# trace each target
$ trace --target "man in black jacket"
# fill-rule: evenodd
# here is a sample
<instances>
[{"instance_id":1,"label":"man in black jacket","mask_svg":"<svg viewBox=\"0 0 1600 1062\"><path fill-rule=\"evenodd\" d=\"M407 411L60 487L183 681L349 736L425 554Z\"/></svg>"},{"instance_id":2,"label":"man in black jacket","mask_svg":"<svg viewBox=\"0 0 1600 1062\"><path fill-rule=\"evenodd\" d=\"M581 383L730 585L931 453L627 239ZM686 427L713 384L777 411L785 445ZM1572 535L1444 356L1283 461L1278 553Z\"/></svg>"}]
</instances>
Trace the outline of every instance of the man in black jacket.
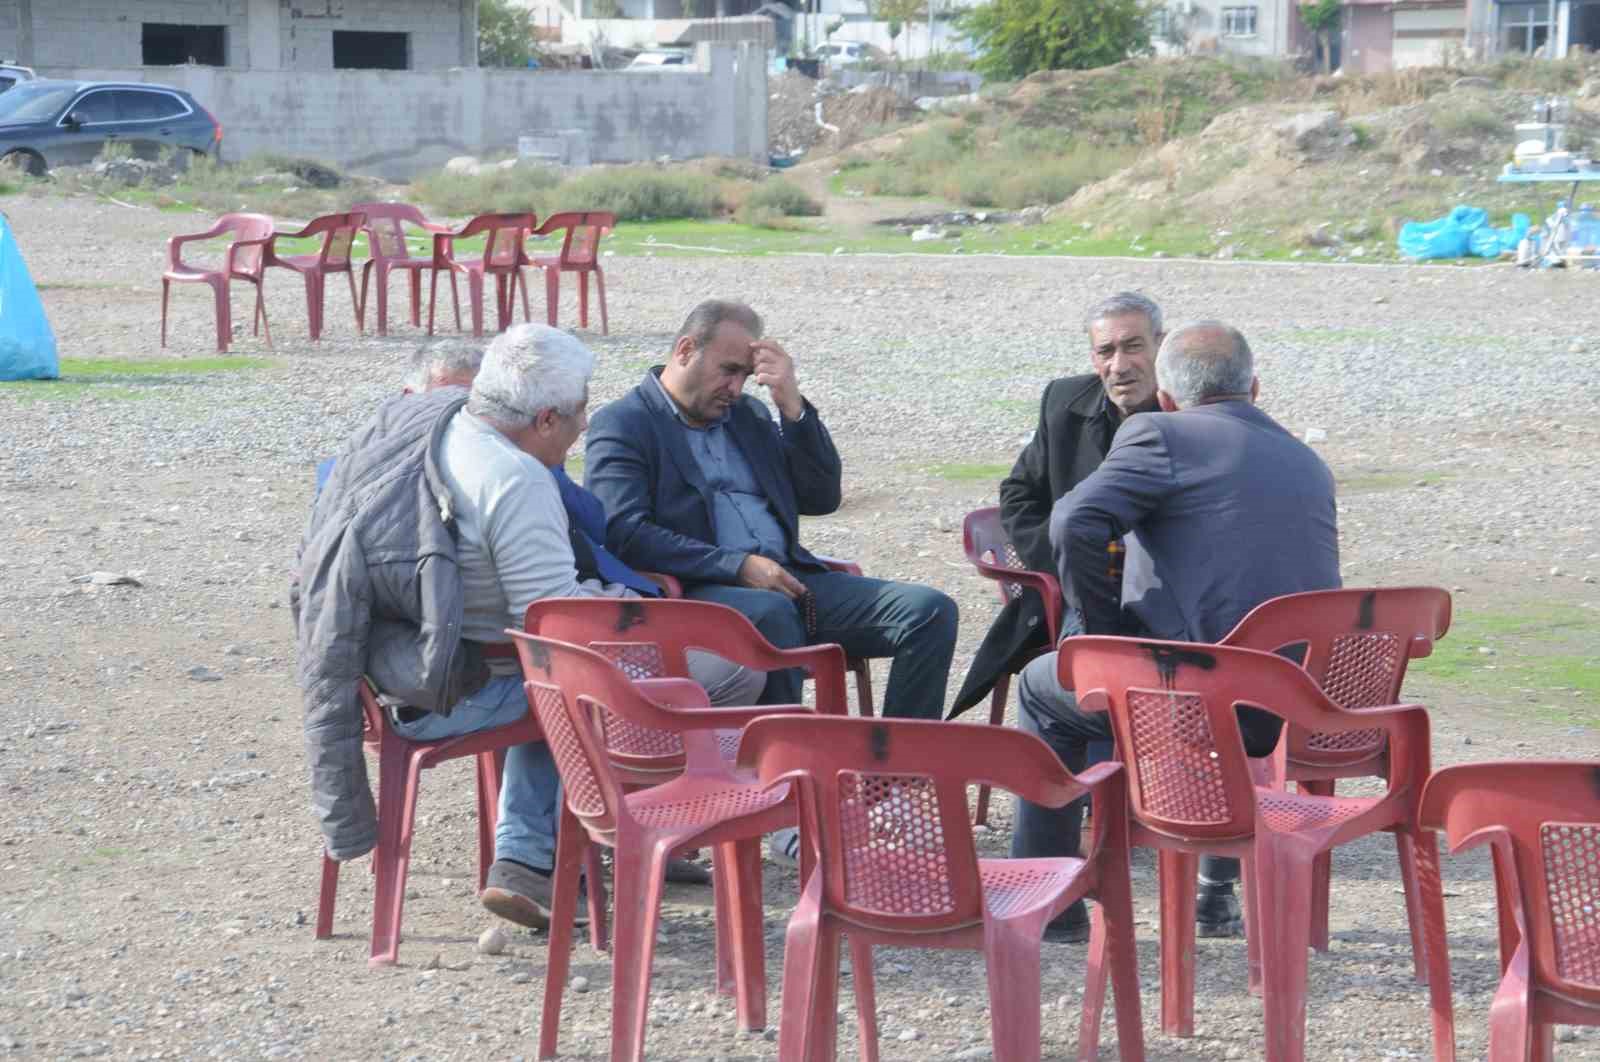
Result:
<instances>
[{"instance_id":1,"label":"man in black jacket","mask_svg":"<svg viewBox=\"0 0 1600 1062\"><path fill-rule=\"evenodd\" d=\"M1151 299L1134 292L1119 292L1094 305L1086 319L1092 373L1055 379L1044 389L1037 431L1000 487L1001 516L1005 530L1026 569L1053 573L1056 569L1048 534L1048 522L1054 502L1097 468L1107 452L1119 425L1128 414L1156 410L1154 360L1163 336L1161 310ZM1011 602L997 616L975 658L950 714L955 716L983 699L1002 675L1014 671L1046 643L1045 603L1030 589ZM1082 633L1068 616L1062 634Z\"/></svg>"}]
</instances>

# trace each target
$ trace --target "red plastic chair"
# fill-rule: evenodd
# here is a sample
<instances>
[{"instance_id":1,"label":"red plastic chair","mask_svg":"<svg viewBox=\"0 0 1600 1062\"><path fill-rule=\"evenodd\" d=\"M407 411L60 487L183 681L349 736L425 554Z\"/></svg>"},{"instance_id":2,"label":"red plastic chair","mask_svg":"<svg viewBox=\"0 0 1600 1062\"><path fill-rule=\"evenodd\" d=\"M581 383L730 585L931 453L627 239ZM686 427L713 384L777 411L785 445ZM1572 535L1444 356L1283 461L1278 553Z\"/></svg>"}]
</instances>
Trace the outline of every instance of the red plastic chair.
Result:
<instances>
[{"instance_id":1,"label":"red plastic chair","mask_svg":"<svg viewBox=\"0 0 1600 1062\"><path fill-rule=\"evenodd\" d=\"M760 836L795 822L795 808L785 788L768 789L730 775L718 749L715 730L741 726L772 708L675 710L652 702L621 670L593 650L512 630L523 667L529 701L547 735L561 777L564 798L558 844L539 1050L541 1060L556 1055L561 1003L569 969L579 864L598 845L613 848L615 901L611 1059L633 1062L643 1059L651 973L667 860L677 851L704 846L715 847L717 890L719 945L723 927L734 927L728 944L737 976L737 1007L741 1029L754 1030L765 1026L765 980L762 935ZM657 785L629 792L613 765L606 731L614 719L649 730L679 732L687 756L681 775Z\"/></svg>"},{"instance_id":2,"label":"red plastic chair","mask_svg":"<svg viewBox=\"0 0 1600 1062\"><path fill-rule=\"evenodd\" d=\"M1243 862L1252 988L1260 982L1265 1005L1266 1057L1270 1062L1299 1062L1303 1057L1313 870L1317 854L1381 830L1408 834L1420 893L1436 1052L1441 1059L1454 1057L1450 986L1436 839L1417 827L1416 810L1429 765L1429 720L1420 704L1345 710L1329 699L1304 671L1279 655L1235 647L1104 637L1071 637L1060 643L1058 677L1085 709L1110 711L1119 755L1128 768L1132 844L1159 850L1163 1030L1182 1037L1193 1033L1195 878L1198 853L1236 857ZM1294 793L1256 782L1240 736L1236 711L1241 705L1262 708L1315 733L1350 733L1374 727L1384 730L1390 749L1389 789L1383 796L1343 798Z\"/></svg>"},{"instance_id":3,"label":"red plastic chair","mask_svg":"<svg viewBox=\"0 0 1600 1062\"><path fill-rule=\"evenodd\" d=\"M470 219L460 231L435 233L433 237L428 334L433 335L437 282L441 271L452 277L452 296L459 328L459 298L453 277L458 273L468 278L474 337L483 336L483 298L485 277L493 277L496 289L497 331L509 328L513 315L513 301L523 259L522 243L536 223L533 213L513 214L485 214ZM485 240L483 255L472 259L457 259L454 252L454 241L470 239L482 235Z\"/></svg>"},{"instance_id":4,"label":"red plastic chair","mask_svg":"<svg viewBox=\"0 0 1600 1062\"><path fill-rule=\"evenodd\" d=\"M564 233L559 254L551 256L523 255L522 266L542 269L545 279L547 323L553 327L557 325L560 273L577 273L579 288L579 318L581 327L588 328L589 274L594 274L598 294L602 334L608 334L608 325L604 275L598 260L598 245L602 237L617 226L615 215L607 212L567 212L549 216L533 235L542 237L558 232ZM522 277L525 318L527 313L526 277Z\"/></svg>"},{"instance_id":5,"label":"red plastic chair","mask_svg":"<svg viewBox=\"0 0 1600 1062\"><path fill-rule=\"evenodd\" d=\"M162 304L161 347L167 346L168 305L171 284L196 282L208 284L214 293L218 352L227 352L231 339L230 281L243 280L256 286L256 299L252 322L252 334L265 328L268 346L272 345L262 292L265 249L273 234L273 221L263 214L230 213L221 216L213 227L205 232L175 236L168 239L168 268L162 273ZM207 240L228 233L233 235L222 269L205 269L185 263L180 255L183 244Z\"/></svg>"},{"instance_id":6,"label":"red plastic chair","mask_svg":"<svg viewBox=\"0 0 1600 1062\"><path fill-rule=\"evenodd\" d=\"M988 507L968 512L963 522L963 548L967 559L982 576L996 582L1001 604L1008 604L1030 588L1038 593L1043 601L1048 641L1033 657L1052 650L1059 639L1059 618L1062 608L1062 595L1057 578L1050 574L1026 569L1018 553L1004 531L999 507ZM991 697L989 724L998 726L1004 722L1012 673L1001 674L994 686ZM986 824L990 797L989 786L980 786L974 818L974 824Z\"/></svg>"},{"instance_id":7,"label":"red plastic chair","mask_svg":"<svg viewBox=\"0 0 1600 1062\"><path fill-rule=\"evenodd\" d=\"M1600 1025L1600 761L1523 761L1464 764L1436 771L1424 789L1419 816L1423 828L1443 831L1454 853L1489 843L1495 866L1498 905L1512 935L1502 953L1502 976L1489 1016L1488 1062L1546 1062L1553 1058L1553 1032L1556 1024Z\"/></svg>"},{"instance_id":8,"label":"red plastic chair","mask_svg":"<svg viewBox=\"0 0 1600 1062\"><path fill-rule=\"evenodd\" d=\"M1292 594L1269 600L1254 608L1220 643L1267 651L1301 650L1302 665L1333 702L1348 710L1399 703L1408 660L1430 655L1434 642L1449 630L1452 607L1450 595L1444 589L1427 587L1353 588ZM1337 778L1389 775L1388 747L1383 730L1375 728L1335 734L1316 733L1288 724L1273 759L1275 778L1296 782L1301 792L1333 797ZM1318 856L1312 896L1312 944L1318 951L1327 951L1331 853ZM1409 834L1396 832L1419 978L1425 975L1420 964L1423 953L1416 882L1410 877Z\"/></svg>"},{"instance_id":9,"label":"red plastic chair","mask_svg":"<svg viewBox=\"0 0 1600 1062\"><path fill-rule=\"evenodd\" d=\"M532 715L508 726L430 742L411 742L394 731L368 683L362 680L358 685L365 726L364 741L378 753L377 806L380 837L372 856L376 879L369 965L392 964L397 961L405 887L422 771L449 760L467 756L476 756L480 891L494 858L500 771L499 755L510 746L544 738ZM331 936L340 863L324 853L315 937L319 940Z\"/></svg>"},{"instance_id":10,"label":"red plastic chair","mask_svg":"<svg viewBox=\"0 0 1600 1062\"><path fill-rule=\"evenodd\" d=\"M755 768L763 785L795 784L801 804L802 849L814 862L787 931L779 1057L786 1062L832 1060L836 1053L840 933L849 936L863 1060L878 1058L871 947L962 947L985 953L995 1058L1011 1062L1040 1058L1041 939L1047 923L1081 897L1096 897L1078 1050L1081 1058L1096 1057L1107 963L1113 976L1121 1058L1143 1059L1143 1044L1127 848L1126 797L1121 764L1100 764L1075 779L1037 737L1008 728L945 722L786 716L759 719L747 725L739 749L739 764ZM977 779L1007 788L1034 802L1059 807L1088 791L1096 807L1088 858L1011 860L978 858L967 813L966 786Z\"/></svg>"},{"instance_id":11,"label":"red plastic chair","mask_svg":"<svg viewBox=\"0 0 1600 1062\"><path fill-rule=\"evenodd\" d=\"M433 257L412 257L406 239L406 225L411 225L430 234L448 233L450 228L429 221L418 207L400 203L357 203L350 209L365 216L369 258L363 265L357 312L358 324L363 327L368 295L368 285L375 273L377 304L377 335L387 336L388 281L391 271L400 270L408 275L410 297L410 324L420 328L421 273L434 269ZM457 307L456 328L460 329L458 288L452 293ZM450 275L453 290L457 283L453 270Z\"/></svg>"},{"instance_id":12,"label":"red plastic chair","mask_svg":"<svg viewBox=\"0 0 1600 1062\"><path fill-rule=\"evenodd\" d=\"M314 217L301 231L290 233L276 232L267 246L264 266L285 268L300 274L304 281L311 341L320 339L324 321L325 279L327 275L341 273L347 277L358 330L362 330L361 309L356 289L351 254L355 239L365 222L364 215L354 212ZM308 238L321 235L321 246L316 254L278 255L277 240Z\"/></svg>"}]
</instances>

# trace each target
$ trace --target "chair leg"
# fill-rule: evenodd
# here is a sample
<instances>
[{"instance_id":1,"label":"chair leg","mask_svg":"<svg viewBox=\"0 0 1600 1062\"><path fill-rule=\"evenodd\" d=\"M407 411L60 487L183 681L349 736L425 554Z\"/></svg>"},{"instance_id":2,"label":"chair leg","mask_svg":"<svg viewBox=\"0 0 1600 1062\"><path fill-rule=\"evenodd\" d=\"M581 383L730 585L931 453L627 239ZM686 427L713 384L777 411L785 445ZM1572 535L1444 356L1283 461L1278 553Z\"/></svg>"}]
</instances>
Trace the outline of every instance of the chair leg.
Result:
<instances>
[{"instance_id":1,"label":"chair leg","mask_svg":"<svg viewBox=\"0 0 1600 1062\"><path fill-rule=\"evenodd\" d=\"M594 270L601 323L601 330L603 335L609 335L604 278L603 273L597 265Z\"/></svg>"},{"instance_id":2,"label":"chair leg","mask_svg":"<svg viewBox=\"0 0 1600 1062\"><path fill-rule=\"evenodd\" d=\"M370 259L363 263L361 274L361 280L358 293L353 290L353 297L355 304L358 331L364 331L364 326L366 303L372 273L375 263ZM382 335L381 328L378 333ZM352 274L352 285L354 283Z\"/></svg>"},{"instance_id":3,"label":"chair leg","mask_svg":"<svg viewBox=\"0 0 1600 1062\"><path fill-rule=\"evenodd\" d=\"M1257 883L1254 854L1243 857L1241 861L1241 897L1245 926L1247 952L1248 988L1251 993L1259 995L1262 988L1262 921L1260 903L1257 894Z\"/></svg>"},{"instance_id":4,"label":"chair leg","mask_svg":"<svg viewBox=\"0 0 1600 1062\"><path fill-rule=\"evenodd\" d=\"M543 267L546 291L546 309L547 323L553 327L557 326L559 295L559 269L552 267Z\"/></svg>"},{"instance_id":5,"label":"chair leg","mask_svg":"<svg viewBox=\"0 0 1600 1062\"><path fill-rule=\"evenodd\" d=\"M322 328L324 293L323 276L319 273L313 272L305 275L305 288L310 339L314 342L319 340Z\"/></svg>"},{"instance_id":6,"label":"chair leg","mask_svg":"<svg viewBox=\"0 0 1600 1062\"><path fill-rule=\"evenodd\" d=\"M354 273L352 269L346 269L345 272L350 290L355 319L359 335L364 333L364 327L362 309L358 301Z\"/></svg>"},{"instance_id":7,"label":"chair leg","mask_svg":"<svg viewBox=\"0 0 1600 1062\"><path fill-rule=\"evenodd\" d=\"M590 940L592 949L603 953L609 951L608 897L604 879L599 846L590 844L585 859L585 871L590 919Z\"/></svg>"},{"instance_id":8,"label":"chair leg","mask_svg":"<svg viewBox=\"0 0 1600 1062\"><path fill-rule=\"evenodd\" d=\"M746 839L731 846L731 878L729 890L732 957L736 981L736 1003L740 1030L746 1032L763 1030L766 1025L766 986L760 842L756 839Z\"/></svg>"},{"instance_id":9,"label":"chair leg","mask_svg":"<svg viewBox=\"0 0 1600 1062\"><path fill-rule=\"evenodd\" d=\"M1009 695L1009 674L1002 673L994 685L991 697L989 720L990 725L999 725L1003 723ZM979 785L976 811L974 817L974 825L987 825L988 812L991 794L989 785Z\"/></svg>"},{"instance_id":10,"label":"chair leg","mask_svg":"<svg viewBox=\"0 0 1600 1062\"><path fill-rule=\"evenodd\" d=\"M1424 930L1422 903L1417 875L1418 868L1415 838L1407 830L1397 829L1394 834L1412 952L1415 979L1420 984L1427 984L1428 972L1426 951L1427 939Z\"/></svg>"},{"instance_id":11,"label":"chair leg","mask_svg":"<svg viewBox=\"0 0 1600 1062\"><path fill-rule=\"evenodd\" d=\"M581 824L563 802L558 827L543 1004L539 1033L539 1059L556 1057L561 1005L570 967L579 866L586 849L593 847Z\"/></svg>"},{"instance_id":12,"label":"chair leg","mask_svg":"<svg viewBox=\"0 0 1600 1062\"><path fill-rule=\"evenodd\" d=\"M780 1023L778 1056L781 1062L809 1062L822 1056L824 1045L818 1042L823 1003L819 997L820 985L831 975L836 985L838 975L837 948L835 944L832 966L825 962L827 949L820 905L819 885L806 889L789 922L785 940L782 999L783 1016ZM861 987L861 972L858 968L855 978L858 994Z\"/></svg>"},{"instance_id":13,"label":"chair leg","mask_svg":"<svg viewBox=\"0 0 1600 1062\"><path fill-rule=\"evenodd\" d=\"M668 850L660 845L648 852L641 850L644 838L637 836L621 839L614 854L614 884L616 890L613 961L612 1034L611 1059L615 1062L643 1062L650 982Z\"/></svg>"},{"instance_id":14,"label":"chair leg","mask_svg":"<svg viewBox=\"0 0 1600 1062\"><path fill-rule=\"evenodd\" d=\"M420 327L421 269L409 269L405 271L408 277L410 298L411 316L411 323L413 327ZM380 314L382 307L384 303L380 301ZM430 270L431 274L437 272Z\"/></svg>"},{"instance_id":15,"label":"chair leg","mask_svg":"<svg viewBox=\"0 0 1600 1062\"><path fill-rule=\"evenodd\" d=\"M1266 1040L1266 1062L1304 1062L1308 967L1312 912L1305 902L1314 885L1314 851L1302 842L1280 835L1257 833L1256 848L1258 885L1257 896L1267 916L1263 921L1267 936L1263 943L1263 1004Z\"/></svg>"},{"instance_id":16,"label":"chair leg","mask_svg":"<svg viewBox=\"0 0 1600 1062\"><path fill-rule=\"evenodd\" d=\"M875 983L871 945L859 935L851 934L846 936L850 945L853 989L857 1005L858 1027L858 1038L862 1062L878 1062L879 1054L878 1030L876 1020Z\"/></svg>"},{"instance_id":17,"label":"chair leg","mask_svg":"<svg viewBox=\"0 0 1600 1062\"><path fill-rule=\"evenodd\" d=\"M579 303L579 313L580 327L587 329L588 325L589 287L587 271L580 271L578 275Z\"/></svg>"},{"instance_id":18,"label":"chair leg","mask_svg":"<svg viewBox=\"0 0 1600 1062\"><path fill-rule=\"evenodd\" d=\"M406 746L397 739L380 746L379 825L378 842L373 853L375 877L373 925L370 949L369 966L392 964L397 961L410 844L420 770L408 762Z\"/></svg>"},{"instance_id":19,"label":"chair leg","mask_svg":"<svg viewBox=\"0 0 1600 1062\"><path fill-rule=\"evenodd\" d=\"M451 269L450 276L452 300L456 332L462 331L460 307L460 299L458 279L455 271Z\"/></svg>"},{"instance_id":20,"label":"chair leg","mask_svg":"<svg viewBox=\"0 0 1600 1062\"><path fill-rule=\"evenodd\" d=\"M212 284L214 300L217 335L217 348L219 353L226 353L231 341L231 319L229 289L225 279Z\"/></svg>"},{"instance_id":21,"label":"chair leg","mask_svg":"<svg viewBox=\"0 0 1600 1062\"><path fill-rule=\"evenodd\" d=\"M1329 945L1329 912L1332 851L1324 851L1317 855L1314 868L1312 892L1310 896L1311 912L1311 947L1320 952L1327 952ZM1329 780L1299 781L1297 785L1301 792L1318 796L1331 797L1335 795L1336 781Z\"/></svg>"},{"instance_id":22,"label":"chair leg","mask_svg":"<svg viewBox=\"0 0 1600 1062\"><path fill-rule=\"evenodd\" d=\"M163 277L162 284L160 345L163 349L167 346L168 326L168 310L171 281Z\"/></svg>"},{"instance_id":23,"label":"chair leg","mask_svg":"<svg viewBox=\"0 0 1600 1062\"><path fill-rule=\"evenodd\" d=\"M429 295L429 306L427 330L427 335L432 336L434 332L435 308L437 291L438 269L431 271ZM452 283L454 283L454 278L452 273Z\"/></svg>"},{"instance_id":24,"label":"chair leg","mask_svg":"<svg viewBox=\"0 0 1600 1062\"><path fill-rule=\"evenodd\" d=\"M331 936L339 873L339 863L325 852L323 858L315 935L316 939L326 939Z\"/></svg>"},{"instance_id":25,"label":"chair leg","mask_svg":"<svg viewBox=\"0 0 1600 1062\"><path fill-rule=\"evenodd\" d=\"M1188 1037L1193 1035L1194 1025L1195 902L1198 867L1197 855L1186 852L1163 850L1158 855L1160 900L1160 946L1162 1030L1169 1035Z\"/></svg>"},{"instance_id":26,"label":"chair leg","mask_svg":"<svg viewBox=\"0 0 1600 1062\"><path fill-rule=\"evenodd\" d=\"M480 892L486 887L488 873L495 857L495 838L498 810L500 780L503 774L504 750L480 752L475 758L476 763L479 861L478 888Z\"/></svg>"},{"instance_id":27,"label":"chair leg","mask_svg":"<svg viewBox=\"0 0 1600 1062\"><path fill-rule=\"evenodd\" d=\"M264 302L264 283L257 283L256 288L256 300L255 313L253 317L253 323L259 317L259 325L269 349L273 348L273 344L270 332L270 327Z\"/></svg>"},{"instance_id":28,"label":"chair leg","mask_svg":"<svg viewBox=\"0 0 1600 1062\"><path fill-rule=\"evenodd\" d=\"M1534 1020L1526 949L1520 945L1508 965L1492 1002L1488 1022L1488 1062L1542 1062L1551 1056L1546 1043L1542 1043L1552 1030L1547 1026L1542 1030Z\"/></svg>"},{"instance_id":29,"label":"chair leg","mask_svg":"<svg viewBox=\"0 0 1600 1062\"><path fill-rule=\"evenodd\" d=\"M714 845L712 853L713 867L712 878L715 964L715 989L718 994L736 996L737 992L733 939L735 934L734 901L731 892L735 874L734 865L736 857L733 843Z\"/></svg>"},{"instance_id":30,"label":"chair leg","mask_svg":"<svg viewBox=\"0 0 1600 1062\"><path fill-rule=\"evenodd\" d=\"M1416 869L1415 874L1422 927L1421 943L1425 949L1426 975L1429 991L1436 1060L1443 1062L1455 1059L1455 1045L1452 990L1442 884L1436 836L1430 832L1423 832L1409 838Z\"/></svg>"},{"instance_id":31,"label":"chair leg","mask_svg":"<svg viewBox=\"0 0 1600 1062\"><path fill-rule=\"evenodd\" d=\"M991 1030L995 1058L1018 1062L1036 1062L1040 1057L1040 998L1042 982L1040 956L1043 927L1037 923L1025 924L991 917L985 919L983 929L983 947L988 976Z\"/></svg>"},{"instance_id":32,"label":"chair leg","mask_svg":"<svg viewBox=\"0 0 1600 1062\"><path fill-rule=\"evenodd\" d=\"M858 714L862 717L870 719L875 713L871 679L870 660L865 657L859 657L849 662L855 678Z\"/></svg>"},{"instance_id":33,"label":"chair leg","mask_svg":"<svg viewBox=\"0 0 1600 1062\"><path fill-rule=\"evenodd\" d=\"M1107 970L1113 985L1119 1057L1127 1062L1143 1062L1144 1047L1131 883L1126 861L1107 860L1102 866L1097 903L1092 913L1089 965L1080 1025L1079 1058L1087 1061L1097 1057Z\"/></svg>"},{"instance_id":34,"label":"chair leg","mask_svg":"<svg viewBox=\"0 0 1600 1062\"><path fill-rule=\"evenodd\" d=\"M472 272L468 274L469 296L473 329L472 333L475 338L481 338L483 334L483 322L484 314L483 297L484 277L481 272Z\"/></svg>"}]
</instances>

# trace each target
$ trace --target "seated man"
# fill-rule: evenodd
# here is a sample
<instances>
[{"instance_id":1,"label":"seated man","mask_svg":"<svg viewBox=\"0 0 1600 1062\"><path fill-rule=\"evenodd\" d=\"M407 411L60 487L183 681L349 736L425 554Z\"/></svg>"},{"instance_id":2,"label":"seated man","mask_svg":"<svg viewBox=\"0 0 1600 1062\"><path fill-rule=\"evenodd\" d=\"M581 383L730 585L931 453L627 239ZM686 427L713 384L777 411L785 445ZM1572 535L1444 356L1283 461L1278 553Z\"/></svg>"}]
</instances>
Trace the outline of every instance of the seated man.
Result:
<instances>
[{"instance_id":1,"label":"seated man","mask_svg":"<svg viewBox=\"0 0 1600 1062\"><path fill-rule=\"evenodd\" d=\"M1123 424L1102 464L1056 503L1049 525L1064 593L1089 634L1125 634L1198 642L1219 641L1250 609L1274 596L1340 586L1334 479L1321 458L1253 404L1258 392L1251 351L1241 333L1219 322L1198 322L1169 332L1156 360L1160 412L1134 415ZM1073 692L1060 688L1055 652L1030 662L1019 681L1020 723L1052 746L1071 771L1083 770L1087 743L1111 737L1109 715L1078 710ZM1013 858L1075 855L1081 828L1081 809L1074 804L1065 816L1019 800ZM1238 932L1238 909L1231 890L1238 871L1235 860L1204 860L1197 916L1201 931L1217 935ZM1247 754L1259 757L1272 752L1281 725L1277 717L1255 709L1241 709L1240 724ZM1108 540L1126 535L1127 552L1121 598L1101 580ZM1063 914L1046 934L1055 939L1081 940L1087 937L1087 913L1080 903Z\"/></svg>"},{"instance_id":2,"label":"seated man","mask_svg":"<svg viewBox=\"0 0 1600 1062\"><path fill-rule=\"evenodd\" d=\"M798 540L798 516L830 514L840 503L841 462L818 412L800 393L791 356L763 335L763 321L751 308L736 302L710 300L693 308L675 341L664 367L652 369L635 389L596 413L587 443L587 484L606 503L608 545L625 563L680 578L689 597L729 605L747 616L780 649L834 641L853 656L893 656L882 712L886 715L934 719L942 712L957 628L957 607L949 597L928 587L855 576L828 570ZM760 704L793 703L800 699L802 674L792 670L770 674ZM781 417L777 424L759 399L741 393L750 376L766 388Z\"/></svg>"}]
</instances>

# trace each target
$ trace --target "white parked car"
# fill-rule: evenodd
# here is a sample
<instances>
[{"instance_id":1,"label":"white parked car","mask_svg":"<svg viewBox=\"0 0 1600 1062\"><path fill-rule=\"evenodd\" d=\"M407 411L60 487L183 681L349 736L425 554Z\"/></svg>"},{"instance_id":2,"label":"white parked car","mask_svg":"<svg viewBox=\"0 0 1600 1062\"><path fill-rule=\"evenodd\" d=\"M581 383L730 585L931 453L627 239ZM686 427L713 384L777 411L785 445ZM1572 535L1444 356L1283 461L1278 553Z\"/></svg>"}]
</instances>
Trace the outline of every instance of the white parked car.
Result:
<instances>
[{"instance_id":1,"label":"white parked car","mask_svg":"<svg viewBox=\"0 0 1600 1062\"><path fill-rule=\"evenodd\" d=\"M671 50L653 50L639 53L624 70L631 71L692 71L696 69L693 58L688 52Z\"/></svg>"},{"instance_id":2,"label":"white parked car","mask_svg":"<svg viewBox=\"0 0 1600 1062\"><path fill-rule=\"evenodd\" d=\"M816 51L817 57L832 65L852 65L868 61L873 58L870 45L862 42L833 42L819 46Z\"/></svg>"}]
</instances>

